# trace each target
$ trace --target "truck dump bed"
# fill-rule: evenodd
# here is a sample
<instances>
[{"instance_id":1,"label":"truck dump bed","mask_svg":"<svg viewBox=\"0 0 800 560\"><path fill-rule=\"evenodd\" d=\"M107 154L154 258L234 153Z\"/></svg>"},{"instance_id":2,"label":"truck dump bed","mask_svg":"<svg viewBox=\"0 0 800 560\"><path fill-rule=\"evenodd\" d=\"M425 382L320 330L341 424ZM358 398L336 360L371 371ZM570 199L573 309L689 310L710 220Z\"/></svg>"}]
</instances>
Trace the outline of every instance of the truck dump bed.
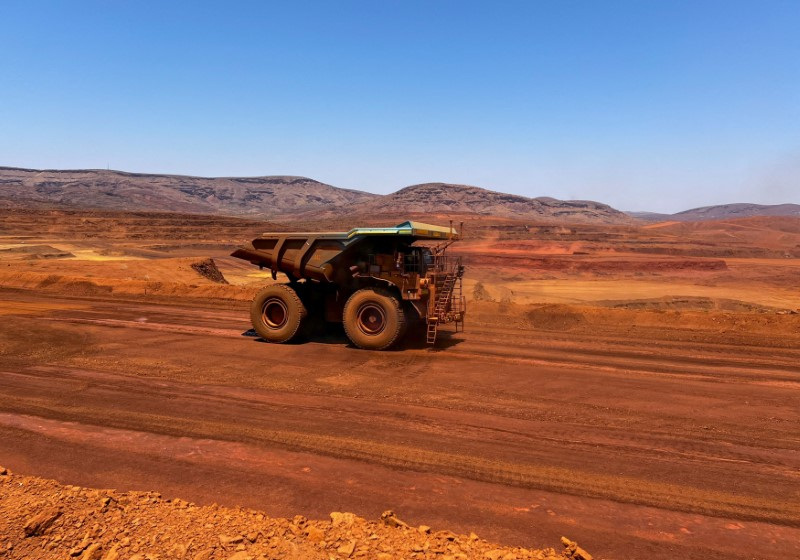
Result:
<instances>
[{"instance_id":1,"label":"truck dump bed","mask_svg":"<svg viewBox=\"0 0 800 560\"><path fill-rule=\"evenodd\" d=\"M409 221L393 227L375 228L354 228L347 232L273 232L264 234L233 252L232 256L249 261L262 268L270 268L274 278L278 271L296 278L309 278L320 281L333 282L335 275L337 258L349 249L368 239L385 238L410 244L418 240L458 240L458 233L455 229Z\"/></svg>"}]
</instances>

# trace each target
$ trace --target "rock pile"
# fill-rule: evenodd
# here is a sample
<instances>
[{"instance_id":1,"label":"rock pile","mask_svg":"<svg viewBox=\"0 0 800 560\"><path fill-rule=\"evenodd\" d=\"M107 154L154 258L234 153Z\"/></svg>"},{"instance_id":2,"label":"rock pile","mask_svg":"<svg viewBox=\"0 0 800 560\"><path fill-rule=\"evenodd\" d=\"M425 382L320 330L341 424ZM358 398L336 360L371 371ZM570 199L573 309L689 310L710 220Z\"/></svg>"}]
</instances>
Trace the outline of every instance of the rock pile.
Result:
<instances>
[{"instance_id":1,"label":"rock pile","mask_svg":"<svg viewBox=\"0 0 800 560\"><path fill-rule=\"evenodd\" d=\"M228 281L224 277L222 273L218 268L215 262L212 258L206 258L191 264L191 268L198 272L202 276L214 282L224 284L228 284Z\"/></svg>"},{"instance_id":2,"label":"rock pile","mask_svg":"<svg viewBox=\"0 0 800 560\"><path fill-rule=\"evenodd\" d=\"M169 559L210 560L317 559L330 560L356 558L381 560L420 559L454 560L459 559L503 560L522 559L557 560L591 560L591 556L567 539L562 539L563 551L502 547L488 542L473 534L466 536L444 531L433 531L428 526L410 527L389 510L375 523L349 513L333 512L329 521L316 521L297 516L292 519L270 518L255 510L196 505L179 499L169 500L154 492L119 492L62 485L54 481L15 475L0 467L0 559L52 558L82 560L164 560Z\"/></svg>"}]
</instances>

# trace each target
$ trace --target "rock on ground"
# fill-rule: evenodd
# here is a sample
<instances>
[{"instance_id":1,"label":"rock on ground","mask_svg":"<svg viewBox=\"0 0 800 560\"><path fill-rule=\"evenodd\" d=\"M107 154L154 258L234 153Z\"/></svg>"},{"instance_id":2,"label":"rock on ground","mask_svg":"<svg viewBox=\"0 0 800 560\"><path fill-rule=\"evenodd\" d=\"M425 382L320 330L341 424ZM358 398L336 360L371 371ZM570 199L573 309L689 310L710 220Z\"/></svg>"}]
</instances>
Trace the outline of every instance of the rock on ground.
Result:
<instances>
[{"instance_id":1,"label":"rock on ground","mask_svg":"<svg viewBox=\"0 0 800 560\"><path fill-rule=\"evenodd\" d=\"M55 481L17 475L0 468L0 559L151 560L160 559L212 560L319 559L363 558L384 560L415 559L463 560L486 559L591 560L591 556L572 541L563 538L564 551L558 552L551 548L540 550L501 546L481 539L475 534L459 535L446 531L432 531L428 526L411 527L389 510L377 521L367 521L351 513L333 512L327 521L309 520L299 515L291 519L271 518L256 510L197 505L178 499L166 499L154 492L121 492L91 489L59 484Z\"/></svg>"}]
</instances>

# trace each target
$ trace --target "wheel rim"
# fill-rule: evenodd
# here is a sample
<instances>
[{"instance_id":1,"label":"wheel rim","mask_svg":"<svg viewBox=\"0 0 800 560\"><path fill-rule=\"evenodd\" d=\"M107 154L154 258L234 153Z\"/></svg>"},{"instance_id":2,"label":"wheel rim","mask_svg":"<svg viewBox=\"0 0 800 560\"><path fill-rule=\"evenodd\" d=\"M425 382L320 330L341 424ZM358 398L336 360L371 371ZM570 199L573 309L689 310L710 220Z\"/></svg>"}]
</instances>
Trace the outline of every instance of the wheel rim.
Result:
<instances>
[{"instance_id":1,"label":"wheel rim","mask_svg":"<svg viewBox=\"0 0 800 560\"><path fill-rule=\"evenodd\" d=\"M360 307L357 314L357 324L360 331L369 336L374 336L382 332L386 325L386 316L382 307L372 303L367 303Z\"/></svg>"},{"instance_id":2,"label":"wheel rim","mask_svg":"<svg viewBox=\"0 0 800 560\"><path fill-rule=\"evenodd\" d=\"M262 310L262 320L269 328L278 329L284 326L288 320L288 309L285 303L280 298L269 298L264 303Z\"/></svg>"}]
</instances>

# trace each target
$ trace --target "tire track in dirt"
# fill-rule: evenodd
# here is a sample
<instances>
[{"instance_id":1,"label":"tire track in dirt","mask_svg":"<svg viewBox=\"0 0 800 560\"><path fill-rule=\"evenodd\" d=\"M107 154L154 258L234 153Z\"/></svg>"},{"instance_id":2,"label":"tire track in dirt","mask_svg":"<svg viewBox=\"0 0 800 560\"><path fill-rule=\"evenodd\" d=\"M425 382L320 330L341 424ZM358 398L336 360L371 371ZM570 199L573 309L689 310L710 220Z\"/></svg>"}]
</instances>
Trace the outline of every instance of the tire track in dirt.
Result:
<instances>
[{"instance_id":1,"label":"tire track in dirt","mask_svg":"<svg viewBox=\"0 0 800 560\"><path fill-rule=\"evenodd\" d=\"M627 534L658 541L630 517L635 508L652 506L662 520L674 514L770 522L775 531L798 527L800 498L798 494L800 402L790 367L796 350L746 346L737 352L713 345L668 343L642 349L639 340L619 338L608 347L601 337L570 337L562 333L518 331L516 335L482 327L448 342L447 349L433 352L412 345L401 351L377 354L353 349L341 338L284 346L262 344L241 335L247 318L232 312L175 305L155 313L128 303L124 314L116 313L113 303L87 301L93 308L8 318L6 329L31 329L58 350L51 361L46 354L9 356L0 370L0 409L7 415L76 423L75 431L89 434L102 429L128 430L137 434L241 444L263 451L304 453L312 470L325 461L337 461L337 476L316 475L320 483L338 487L352 472L379 469L410 479L430 476L481 484L514 497L536 492L601 501L630 525ZM389 478L371 489L398 495ZM76 336L62 342L58 335L67 323ZM432 494L426 507L440 508L439 498ZM45 444L82 450L81 443L56 444ZM125 455L130 462L141 451L133 447ZM254 471L246 461L230 467ZM509 512L498 505L495 514L507 518ZM787 386L764 384L780 380ZM164 362L166 369L149 369Z\"/></svg>"},{"instance_id":2,"label":"tire track in dirt","mask_svg":"<svg viewBox=\"0 0 800 560\"><path fill-rule=\"evenodd\" d=\"M506 339L493 341L487 340L478 332L468 336L469 350L462 350L456 346L447 351L452 356L466 359L489 358L516 363L545 364L553 366L570 367L578 363L583 367L643 374L665 374L703 378L724 377L729 381L733 378L741 382L764 382L762 377L769 376L769 382L780 382L800 389L800 370L795 363L776 360L761 360L714 357L698 357L671 353L669 362L664 364L663 355L648 352L625 350L608 351L577 347L572 347L569 353L541 346L532 349L529 343L514 343ZM50 321L183 334L205 335L239 338L243 333L237 329L223 329L174 323L112 319L90 319L65 317L61 316ZM423 359L417 355L398 359L389 363L391 367L396 367L403 376L413 378L425 372L425 366L410 367ZM316 344L313 339L306 344ZM759 375L753 375L753 370L757 370Z\"/></svg>"},{"instance_id":3,"label":"tire track in dirt","mask_svg":"<svg viewBox=\"0 0 800 560\"><path fill-rule=\"evenodd\" d=\"M8 394L8 385L0 387L6 398L14 403L1 408L56 418L66 418L76 422L186 437L232 441L244 441L261 445L277 445L288 450L306 452L382 465L387 467L456 476L484 482L607 499L641 505L655 506L684 512L773 522L794 526L800 523L800 507L720 491L621 476L610 476L586 470L513 462L495 456L471 455L416 445L337 435L320 428L333 413L343 423L341 408L332 410L321 407L295 406L293 413L303 417L310 415L317 417L317 423L304 422L305 431L262 427L263 422L247 422L253 417L243 413L244 402L231 403L218 397L198 399L198 391L184 390L178 386L158 387L144 394L149 401L163 400L167 402L148 411L133 409L110 394L113 387L108 381L94 382L92 389L116 404L111 408L104 408L97 402L76 404L69 398L61 402L44 397L24 397L34 384L24 381L25 391ZM182 401L178 410L200 407L206 411L202 419L168 413L176 398ZM277 413L289 414L289 407L283 406ZM225 420L228 410L234 407L236 413ZM636 446L636 454L649 451L645 448ZM369 412L364 410L349 415L364 416ZM417 419L412 423L428 424L426 419ZM251 413L264 412L259 407L252 407ZM125 391L125 384L121 382L116 391ZM178 397L188 393L192 398ZM167 395L159 394L166 389Z\"/></svg>"},{"instance_id":4,"label":"tire track in dirt","mask_svg":"<svg viewBox=\"0 0 800 560\"><path fill-rule=\"evenodd\" d=\"M238 426L217 426L215 436L263 444L275 444L290 451L305 452L381 465L386 467L460 477L482 482L575 495L713 516L774 523L800 528L800 506L735 494L619 476L604 476L593 473L542 465L512 463L479 457L434 451L337 436L277 430L255 430ZM175 418L141 415L139 421L146 421L148 431L180 437L208 439L200 424L185 420L176 425ZM83 412L82 423L117 427L118 420L113 413L96 416ZM25 409L32 412L53 411L45 405L28 401Z\"/></svg>"}]
</instances>

